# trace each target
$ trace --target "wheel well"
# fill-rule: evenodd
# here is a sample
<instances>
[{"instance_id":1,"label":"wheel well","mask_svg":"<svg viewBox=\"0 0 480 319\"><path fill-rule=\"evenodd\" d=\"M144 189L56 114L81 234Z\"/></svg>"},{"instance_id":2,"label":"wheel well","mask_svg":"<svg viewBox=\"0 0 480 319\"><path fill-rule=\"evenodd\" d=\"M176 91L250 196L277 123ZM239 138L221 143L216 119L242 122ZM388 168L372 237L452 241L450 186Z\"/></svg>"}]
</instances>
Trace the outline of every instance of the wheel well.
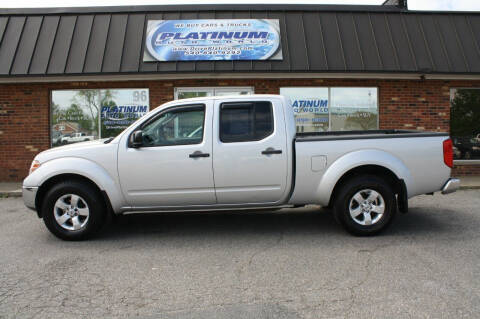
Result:
<instances>
[{"instance_id":1,"label":"wheel well","mask_svg":"<svg viewBox=\"0 0 480 319\"><path fill-rule=\"evenodd\" d=\"M398 178L395 173L388 169L382 166L376 165L364 165L352 169L345 173L337 182L332 192L329 203L329 207L333 207L332 206L336 196L343 185L349 180L357 176L368 174L377 176L382 178L391 186L394 193L398 195L399 202L398 203L399 207L402 212L406 212L408 205L404 202L407 200L406 195L406 188L403 180Z\"/></svg>"},{"instance_id":2,"label":"wheel well","mask_svg":"<svg viewBox=\"0 0 480 319\"><path fill-rule=\"evenodd\" d=\"M61 182L66 181L71 181L73 180L82 182L88 184L94 188L102 197L106 206L107 211L110 212L112 211L111 204L107 194L98 187L97 184L88 178L81 175L75 174L61 174L52 177L45 181L39 188L36 195L35 204L36 209L38 217L42 217L41 209L45 195L53 186Z\"/></svg>"}]
</instances>

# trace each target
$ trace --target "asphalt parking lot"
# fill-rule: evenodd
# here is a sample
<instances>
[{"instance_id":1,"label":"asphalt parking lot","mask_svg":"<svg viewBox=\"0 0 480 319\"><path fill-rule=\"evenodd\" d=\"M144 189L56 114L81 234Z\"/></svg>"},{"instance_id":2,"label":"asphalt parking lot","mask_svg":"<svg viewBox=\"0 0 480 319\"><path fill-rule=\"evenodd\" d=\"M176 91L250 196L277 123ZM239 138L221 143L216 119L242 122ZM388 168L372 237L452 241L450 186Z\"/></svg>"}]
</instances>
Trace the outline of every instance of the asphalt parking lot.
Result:
<instances>
[{"instance_id":1,"label":"asphalt parking lot","mask_svg":"<svg viewBox=\"0 0 480 319\"><path fill-rule=\"evenodd\" d=\"M480 311L480 190L468 190L449 195L421 196L410 201L411 212L406 215L398 215L392 226L382 235L371 238L358 238L350 236L337 226L328 212L314 207L273 212L164 214L156 215L133 215L122 218L105 230L99 238L86 242L63 242L52 236L33 212L25 208L20 198L0 199L0 317L68 318L73 317L202 318L408 318L412 317L453 318L477 318Z\"/></svg>"}]
</instances>

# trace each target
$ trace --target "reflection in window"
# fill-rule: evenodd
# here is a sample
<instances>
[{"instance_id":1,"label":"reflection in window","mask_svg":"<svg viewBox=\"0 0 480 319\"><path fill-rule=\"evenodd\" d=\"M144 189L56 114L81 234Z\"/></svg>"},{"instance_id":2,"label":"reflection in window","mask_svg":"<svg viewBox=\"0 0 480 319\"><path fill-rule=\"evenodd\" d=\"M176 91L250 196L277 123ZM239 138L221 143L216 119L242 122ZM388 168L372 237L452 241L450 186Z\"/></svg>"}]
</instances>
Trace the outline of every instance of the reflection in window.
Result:
<instances>
[{"instance_id":1,"label":"reflection in window","mask_svg":"<svg viewBox=\"0 0 480 319\"><path fill-rule=\"evenodd\" d=\"M148 89L84 89L82 90L55 90L51 92L51 143L53 147L57 146L92 140L100 138L112 137L117 135L137 119L147 113L149 109L149 98Z\"/></svg>"},{"instance_id":2,"label":"reflection in window","mask_svg":"<svg viewBox=\"0 0 480 319\"><path fill-rule=\"evenodd\" d=\"M205 107L203 106L196 106L185 110L174 110L164 113L152 122L146 125L143 129L143 138L144 146L157 146L180 145L197 144L201 143L203 138Z\"/></svg>"},{"instance_id":3,"label":"reflection in window","mask_svg":"<svg viewBox=\"0 0 480 319\"><path fill-rule=\"evenodd\" d=\"M330 128L332 131L355 130L367 130L378 129L378 117L377 94L377 88L331 88L331 119Z\"/></svg>"},{"instance_id":4,"label":"reflection in window","mask_svg":"<svg viewBox=\"0 0 480 319\"><path fill-rule=\"evenodd\" d=\"M451 89L451 134L454 146L454 155L455 159L462 159L467 160L476 159L480 159L480 89Z\"/></svg>"}]
</instances>

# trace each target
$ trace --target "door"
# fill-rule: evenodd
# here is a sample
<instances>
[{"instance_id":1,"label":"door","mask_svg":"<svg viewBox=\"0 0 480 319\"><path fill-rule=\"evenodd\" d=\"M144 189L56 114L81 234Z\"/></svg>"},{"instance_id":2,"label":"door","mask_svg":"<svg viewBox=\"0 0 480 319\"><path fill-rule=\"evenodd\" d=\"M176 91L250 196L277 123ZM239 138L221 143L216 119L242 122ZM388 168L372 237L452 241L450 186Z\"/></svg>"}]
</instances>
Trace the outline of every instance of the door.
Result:
<instances>
[{"instance_id":1,"label":"door","mask_svg":"<svg viewBox=\"0 0 480 319\"><path fill-rule=\"evenodd\" d=\"M287 188L286 184L288 167L286 135L280 101L274 102L258 100L246 101L233 100L215 101L214 125L213 162L216 194L218 204L263 203L276 203L282 199Z\"/></svg>"},{"instance_id":2,"label":"door","mask_svg":"<svg viewBox=\"0 0 480 319\"><path fill-rule=\"evenodd\" d=\"M212 165L212 126L205 123L212 123L213 109L212 101L208 101L204 104L184 105L170 108L160 113L141 127L143 134L143 146L137 148L129 147L127 142L128 136L120 143L118 162L119 173L122 189L128 202L134 207L157 207L207 205L216 203L214 188Z\"/></svg>"}]
</instances>

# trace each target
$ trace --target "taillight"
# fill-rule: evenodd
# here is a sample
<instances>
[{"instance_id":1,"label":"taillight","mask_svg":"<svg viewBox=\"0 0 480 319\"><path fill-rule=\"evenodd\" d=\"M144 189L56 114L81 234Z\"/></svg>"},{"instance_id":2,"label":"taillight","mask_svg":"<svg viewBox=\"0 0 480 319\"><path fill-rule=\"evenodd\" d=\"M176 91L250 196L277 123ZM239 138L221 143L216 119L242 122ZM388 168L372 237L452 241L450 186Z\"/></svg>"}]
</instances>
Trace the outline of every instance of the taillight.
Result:
<instances>
[{"instance_id":1,"label":"taillight","mask_svg":"<svg viewBox=\"0 0 480 319\"><path fill-rule=\"evenodd\" d=\"M450 139L446 139L448 140L443 141L443 152L444 162L448 167L453 168L453 147L452 140Z\"/></svg>"}]
</instances>

